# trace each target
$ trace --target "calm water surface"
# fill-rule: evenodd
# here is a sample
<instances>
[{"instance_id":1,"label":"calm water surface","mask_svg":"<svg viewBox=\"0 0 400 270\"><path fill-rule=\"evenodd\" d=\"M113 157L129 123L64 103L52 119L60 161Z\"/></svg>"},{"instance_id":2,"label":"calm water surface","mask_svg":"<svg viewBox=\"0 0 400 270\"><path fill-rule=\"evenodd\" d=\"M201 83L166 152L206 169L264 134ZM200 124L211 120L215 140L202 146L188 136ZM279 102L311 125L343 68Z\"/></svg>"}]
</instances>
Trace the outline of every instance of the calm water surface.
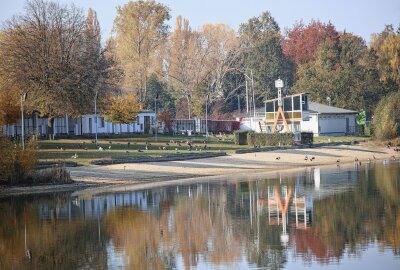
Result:
<instances>
[{"instance_id":1,"label":"calm water surface","mask_svg":"<svg viewBox=\"0 0 400 270\"><path fill-rule=\"evenodd\" d=\"M308 168L294 174L278 174L264 178L237 178L216 182L205 182L145 190L89 196L77 196L73 193L5 198L0 198L0 269L281 269L317 268L330 269L400 269L400 163L385 164L377 163L353 167Z\"/></svg>"}]
</instances>

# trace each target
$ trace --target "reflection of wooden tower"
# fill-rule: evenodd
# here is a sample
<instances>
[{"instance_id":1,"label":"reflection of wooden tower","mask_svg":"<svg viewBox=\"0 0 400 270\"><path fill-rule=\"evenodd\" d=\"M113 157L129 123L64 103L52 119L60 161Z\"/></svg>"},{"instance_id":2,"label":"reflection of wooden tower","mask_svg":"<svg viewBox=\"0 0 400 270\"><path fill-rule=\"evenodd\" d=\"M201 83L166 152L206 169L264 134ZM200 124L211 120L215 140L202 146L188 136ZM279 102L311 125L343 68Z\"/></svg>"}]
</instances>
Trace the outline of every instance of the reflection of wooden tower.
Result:
<instances>
[{"instance_id":1,"label":"reflection of wooden tower","mask_svg":"<svg viewBox=\"0 0 400 270\"><path fill-rule=\"evenodd\" d=\"M289 131L289 128L283 111L282 106L282 94L283 82L279 77L279 79L275 81L275 87L279 88L278 89L278 110L276 113L274 124L272 129L272 133L275 133L277 130L277 125L280 120L280 117L286 129L286 131Z\"/></svg>"}]
</instances>

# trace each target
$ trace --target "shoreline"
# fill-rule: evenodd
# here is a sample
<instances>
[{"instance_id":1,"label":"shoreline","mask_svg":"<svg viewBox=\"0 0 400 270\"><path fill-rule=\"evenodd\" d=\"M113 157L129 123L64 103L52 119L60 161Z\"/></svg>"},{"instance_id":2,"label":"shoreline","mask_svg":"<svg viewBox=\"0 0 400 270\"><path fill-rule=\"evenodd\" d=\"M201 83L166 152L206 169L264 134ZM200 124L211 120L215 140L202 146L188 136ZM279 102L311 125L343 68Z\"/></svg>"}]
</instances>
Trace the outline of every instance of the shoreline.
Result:
<instances>
[{"instance_id":1,"label":"shoreline","mask_svg":"<svg viewBox=\"0 0 400 270\"><path fill-rule=\"evenodd\" d=\"M362 164L366 162L379 162L393 157L400 158L399 153L392 153L391 149L380 147L371 148L367 145L359 145L353 146L341 145L314 148L290 149L251 153L235 154L217 157L212 157L193 160L188 160L126 164L118 164L102 166L86 166L68 169L74 182L70 184L55 185L17 186L12 187L0 186L0 198L4 197L63 192L72 192L76 195L123 191L127 189L140 189L157 187L167 185L204 181L213 181L213 179L244 178L287 172L292 172L306 168L331 166L336 164L345 165L357 162ZM309 161L310 157L314 157L314 161ZM305 161L306 155L309 159Z\"/></svg>"}]
</instances>

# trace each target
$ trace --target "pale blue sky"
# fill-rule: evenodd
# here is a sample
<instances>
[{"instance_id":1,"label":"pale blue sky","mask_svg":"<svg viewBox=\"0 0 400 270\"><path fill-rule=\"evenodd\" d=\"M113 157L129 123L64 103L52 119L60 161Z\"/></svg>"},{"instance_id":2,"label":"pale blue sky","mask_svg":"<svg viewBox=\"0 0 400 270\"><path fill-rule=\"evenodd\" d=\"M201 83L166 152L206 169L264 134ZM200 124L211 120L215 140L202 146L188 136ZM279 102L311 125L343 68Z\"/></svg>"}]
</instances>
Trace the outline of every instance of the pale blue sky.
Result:
<instances>
[{"instance_id":1,"label":"pale blue sky","mask_svg":"<svg viewBox=\"0 0 400 270\"><path fill-rule=\"evenodd\" d=\"M240 23L246 22L249 18L260 15L264 10L269 10L280 26L282 31L287 27L291 27L296 21L303 20L306 24L312 19L318 19L325 23L331 21L339 31L345 30L361 36L368 42L371 34L382 31L385 24L393 24L396 29L400 22L400 0L394 0L281 0L158 0L171 8L172 20L168 23L173 27L176 16L181 15L189 19L191 26L195 29L208 22L215 23L225 23L237 30ZM57 0L61 3L74 3L85 10L90 7L97 11L104 39L110 34L116 11L116 6L128 2L128 0ZM23 11L25 0L0 0L1 4L0 11L0 23L8 19L13 15Z\"/></svg>"}]
</instances>

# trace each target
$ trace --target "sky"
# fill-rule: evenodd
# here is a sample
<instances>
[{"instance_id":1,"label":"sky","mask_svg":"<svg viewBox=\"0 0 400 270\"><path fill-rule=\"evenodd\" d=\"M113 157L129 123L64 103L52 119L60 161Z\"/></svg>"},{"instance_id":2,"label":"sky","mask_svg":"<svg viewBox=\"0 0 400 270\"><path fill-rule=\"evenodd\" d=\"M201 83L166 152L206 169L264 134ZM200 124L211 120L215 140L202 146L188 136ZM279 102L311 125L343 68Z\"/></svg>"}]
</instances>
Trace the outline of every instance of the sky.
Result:
<instances>
[{"instance_id":1,"label":"sky","mask_svg":"<svg viewBox=\"0 0 400 270\"><path fill-rule=\"evenodd\" d=\"M283 33L286 28L292 27L294 23L301 20L306 24L314 19L326 23L331 22L340 31L351 32L362 37L369 43L371 34L381 32L386 24L393 24L396 30L400 22L400 0L395 0L157 0L170 8L172 17L169 23L173 27L176 16L181 15L188 19L193 29L197 29L206 23L225 23L237 30L240 24L246 22L249 18L257 16L268 9L278 23ZM85 11L89 8L96 10L102 31L103 41L110 35L114 19L116 15L116 6L125 4L129 0L56 0L60 3L74 3L77 7L82 7ZM25 0L0 0L0 22L2 23L13 15L23 12Z\"/></svg>"}]
</instances>

